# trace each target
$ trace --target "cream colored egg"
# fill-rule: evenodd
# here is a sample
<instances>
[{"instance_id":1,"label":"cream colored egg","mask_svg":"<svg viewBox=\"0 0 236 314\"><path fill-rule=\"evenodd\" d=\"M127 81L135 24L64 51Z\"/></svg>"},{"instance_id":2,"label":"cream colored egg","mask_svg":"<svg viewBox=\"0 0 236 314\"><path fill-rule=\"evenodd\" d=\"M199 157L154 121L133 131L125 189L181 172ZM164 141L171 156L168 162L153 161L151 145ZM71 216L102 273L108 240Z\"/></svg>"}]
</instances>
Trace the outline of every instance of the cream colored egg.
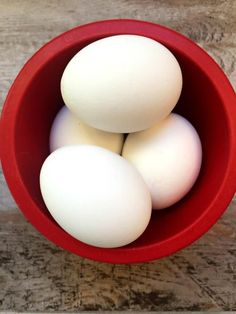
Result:
<instances>
[{"instance_id":1,"label":"cream colored egg","mask_svg":"<svg viewBox=\"0 0 236 314\"><path fill-rule=\"evenodd\" d=\"M150 193L142 177L132 164L119 155L100 147L91 145L77 145L75 146L65 146L54 151L45 161L41 169L40 178L40 186L42 195L45 203L50 213L60 226L71 235L82 242L99 247L111 248L125 245L137 239L145 230L149 222L151 214L151 198Z\"/></svg>"},{"instance_id":2,"label":"cream colored egg","mask_svg":"<svg viewBox=\"0 0 236 314\"><path fill-rule=\"evenodd\" d=\"M182 76L180 67L174 55L164 46L156 41L146 37L135 35L116 35L99 40L92 43L80 50L69 62L64 71L61 81L61 92L65 103L71 111L87 124L95 128L111 132L122 133L127 133L134 132L146 129L152 126L167 116L172 110L178 101L182 87Z\"/></svg>"},{"instance_id":3,"label":"cream colored egg","mask_svg":"<svg viewBox=\"0 0 236 314\"><path fill-rule=\"evenodd\" d=\"M200 139L194 127L184 118L177 114L170 114L165 120L153 127L147 130L128 135L124 145L122 155L134 165L139 170L150 190L154 209L160 209L168 207L172 205L181 199L191 189L197 178L200 170L202 158L202 151Z\"/></svg>"},{"instance_id":4,"label":"cream colored egg","mask_svg":"<svg viewBox=\"0 0 236 314\"><path fill-rule=\"evenodd\" d=\"M96 145L110 150L116 153L120 154L123 144L123 134L111 133L102 131L91 127L85 124L72 114L68 108L65 106L60 109L60 110L56 116L53 123L50 134L50 150L51 152L61 147L69 145L88 144Z\"/></svg>"}]
</instances>

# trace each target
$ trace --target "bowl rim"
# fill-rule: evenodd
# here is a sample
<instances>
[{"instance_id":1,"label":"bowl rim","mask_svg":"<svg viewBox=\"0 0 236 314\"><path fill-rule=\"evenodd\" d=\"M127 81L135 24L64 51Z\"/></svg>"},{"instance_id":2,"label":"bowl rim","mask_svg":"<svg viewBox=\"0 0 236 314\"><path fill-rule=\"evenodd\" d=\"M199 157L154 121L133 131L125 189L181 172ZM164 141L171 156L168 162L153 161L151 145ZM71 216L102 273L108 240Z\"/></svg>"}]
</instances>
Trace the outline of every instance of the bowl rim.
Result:
<instances>
[{"instance_id":1,"label":"bowl rim","mask_svg":"<svg viewBox=\"0 0 236 314\"><path fill-rule=\"evenodd\" d=\"M234 90L223 71L209 55L195 43L183 35L164 26L145 21L126 19L114 19L98 21L76 27L65 32L54 38L39 49L29 60L18 74L9 91L3 107L0 123L0 156L4 175L10 190L17 204L25 216L38 231L55 244L77 255L102 262L117 263L127 263L144 262L170 255L187 246L204 234L217 220L224 212L231 200L235 192L236 184L236 99ZM202 69L215 86L223 103L230 131L229 136L230 145L227 168L219 190L208 207L197 220L177 234L159 242L135 248L123 247L115 249L106 249L89 246L75 239L68 234L39 209L24 185L19 171L17 167L17 161L15 153L15 126L19 107L29 84L33 78L48 61L62 51L78 43L90 39L91 41L99 37L106 37L118 34L135 34L149 37L162 42L167 39L177 51L191 51L191 55L184 53Z\"/></svg>"}]
</instances>

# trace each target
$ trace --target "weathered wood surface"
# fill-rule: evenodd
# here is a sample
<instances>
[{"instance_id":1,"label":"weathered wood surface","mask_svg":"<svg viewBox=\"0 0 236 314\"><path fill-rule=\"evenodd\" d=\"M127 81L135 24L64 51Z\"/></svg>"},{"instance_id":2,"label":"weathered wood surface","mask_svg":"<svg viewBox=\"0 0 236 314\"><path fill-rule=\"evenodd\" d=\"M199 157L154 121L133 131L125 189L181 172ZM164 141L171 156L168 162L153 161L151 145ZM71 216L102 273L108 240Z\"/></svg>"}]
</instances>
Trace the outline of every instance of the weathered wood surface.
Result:
<instances>
[{"instance_id":1,"label":"weathered wood surface","mask_svg":"<svg viewBox=\"0 0 236 314\"><path fill-rule=\"evenodd\" d=\"M236 199L231 203L230 207L217 224L204 236L190 247L168 258L144 264L132 265L113 265L98 263L77 257L56 247L41 236L22 216L11 198L2 175L0 173L0 310L23 311L59 311L98 310L177 310L202 311L236 310ZM197 0L164 0L160 1L148 0L56 0L50 1L0 0L0 106L14 78L24 63L41 45L60 33L77 25L96 20L114 18L132 18L152 21L174 28L196 41L208 51L223 68L234 86L236 86L236 0L205 1Z\"/></svg>"}]
</instances>

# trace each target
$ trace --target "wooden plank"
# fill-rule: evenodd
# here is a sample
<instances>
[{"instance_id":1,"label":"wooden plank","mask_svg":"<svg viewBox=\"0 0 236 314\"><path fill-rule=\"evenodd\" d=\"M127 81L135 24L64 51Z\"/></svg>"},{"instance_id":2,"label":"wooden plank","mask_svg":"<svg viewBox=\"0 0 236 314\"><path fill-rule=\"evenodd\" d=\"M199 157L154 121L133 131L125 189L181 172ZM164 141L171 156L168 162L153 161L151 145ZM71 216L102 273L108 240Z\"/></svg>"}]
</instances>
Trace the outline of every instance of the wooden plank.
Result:
<instances>
[{"instance_id":1,"label":"wooden plank","mask_svg":"<svg viewBox=\"0 0 236 314\"><path fill-rule=\"evenodd\" d=\"M124 265L112 265L86 260L59 249L41 236L24 218L19 212L8 212L0 214L0 237L1 241L0 254L0 308L22 311L52 311L103 310L190 310L236 310L236 248L235 243L236 225L230 222L236 220L235 201L225 216L204 236L190 247L168 258L144 264Z\"/></svg>"}]
</instances>

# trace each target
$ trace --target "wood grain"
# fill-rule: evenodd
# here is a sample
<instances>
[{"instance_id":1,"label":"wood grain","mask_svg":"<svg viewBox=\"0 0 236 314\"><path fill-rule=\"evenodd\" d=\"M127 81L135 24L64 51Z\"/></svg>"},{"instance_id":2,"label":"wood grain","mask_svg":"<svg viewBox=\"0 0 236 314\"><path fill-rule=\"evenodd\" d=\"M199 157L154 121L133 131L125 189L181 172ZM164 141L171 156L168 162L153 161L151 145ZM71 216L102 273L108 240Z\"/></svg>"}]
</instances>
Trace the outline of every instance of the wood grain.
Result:
<instances>
[{"instance_id":1,"label":"wood grain","mask_svg":"<svg viewBox=\"0 0 236 314\"><path fill-rule=\"evenodd\" d=\"M236 220L235 200L227 213L207 234L190 247L168 258L144 264L122 265L113 265L94 262L75 256L56 247L41 236L24 218L19 212L2 213L0 217L0 236L1 240L0 257L0 309L8 309L20 311L66 311L91 310L156 310L160 311L183 310L195 311L204 310L236 310L236 248L235 244L236 224L231 222Z\"/></svg>"},{"instance_id":2,"label":"wood grain","mask_svg":"<svg viewBox=\"0 0 236 314\"><path fill-rule=\"evenodd\" d=\"M11 197L2 174L0 174L0 310L23 311L48 311L115 310L202 311L236 310L236 200L232 201L230 207L217 224L204 236L190 247L168 258L144 264L124 265L112 265L94 262L73 255L58 248L49 242L25 221ZM115 18L133 18L155 22L173 28L199 43L219 64L225 71L232 83L236 88L236 69L235 65L236 51L236 1L224 0L215 1L211 0L169 0L165 1L145 0L54 0L50 1L22 0L0 0L0 105L2 105L8 90L19 70L29 57L43 44L60 33L75 26L96 20Z\"/></svg>"}]
</instances>

